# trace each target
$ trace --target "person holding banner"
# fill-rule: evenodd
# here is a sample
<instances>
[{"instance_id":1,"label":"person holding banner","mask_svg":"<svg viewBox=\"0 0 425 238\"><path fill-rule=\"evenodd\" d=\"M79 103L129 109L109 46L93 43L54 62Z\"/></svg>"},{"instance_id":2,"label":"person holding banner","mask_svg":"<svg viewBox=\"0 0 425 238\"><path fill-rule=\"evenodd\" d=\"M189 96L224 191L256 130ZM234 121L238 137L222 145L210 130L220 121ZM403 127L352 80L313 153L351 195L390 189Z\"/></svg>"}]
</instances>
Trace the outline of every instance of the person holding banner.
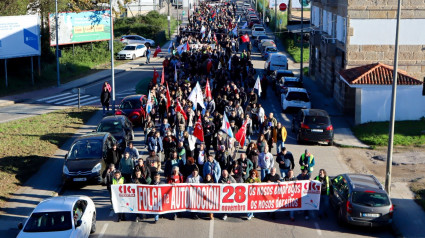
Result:
<instances>
[{"instance_id":1,"label":"person holding banner","mask_svg":"<svg viewBox=\"0 0 425 238\"><path fill-rule=\"evenodd\" d=\"M222 169L222 175L219 181L219 183L226 184L236 183L236 181L231 175L230 177L228 171L224 169L223 171ZM227 214L225 213L222 218L222 220L227 220Z\"/></svg>"},{"instance_id":2,"label":"person holding banner","mask_svg":"<svg viewBox=\"0 0 425 238\"><path fill-rule=\"evenodd\" d=\"M294 173L293 170L289 170L285 177L284 176L284 181L288 182L291 181L295 181L297 180L295 176L294 177ZM292 210L290 211L289 212L291 221L294 222L295 220L294 211Z\"/></svg>"},{"instance_id":3,"label":"person holding banner","mask_svg":"<svg viewBox=\"0 0 425 238\"><path fill-rule=\"evenodd\" d=\"M300 173L297 177L297 180L311 180L310 173L309 175L308 170L307 168L303 168L301 174ZM304 210L305 220L309 220L309 212L308 210Z\"/></svg>"},{"instance_id":4,"label":"person holding banner","mask_svg":"<svg viewBox=\"0 0 425 238\"><path fill-rule=\"evenodd\" d=\"M124 184L125 183L124 179L125 180L122 176L120 171L116 170L114 173L114 178L112 180L112 185L120 184ZM118 214L117 222L121 222L119 221L121 220L125 221L125 214L123 213L118 213L117 216Z\"/></svg>"},{"instance_id":5,"label":"person holding banner","mask_svg":"<svg viewBox=\"0 0 425 238\"><path fill-rule=\"evenodd\" d=\"M247 183L261 183L261 181L258 177L258 172L256 170L252 170L251 169L250 174L249 178L244 182ZM254 216L254 214L252 213L248 213L247 216L247 220L251 220Z\"/></svg>"},{"instance_id":6,"label":"person holding banner","mask_svg":"<svg viewBox=\"0 0 425 238\"><path fill-rule=\"evenodd\" d=\"M167 177L167 183L169 184L184 183L183 175L180 173L179 168L178 166L173 166L171 175ZM176 220L177 216L177 215L175 212L172 217L172 220Z\"/></svg>"},{"instance_id":7,"label":"person holding banner","mask_svg":"<svg viewBox=\"0 0 425 238\"><path fill-rule=\"evenodd\" d=\"M205 180L204 178L203 183L208 184L217 183L215 180L214 182L213 175L209 173L205 175ZM214 215L215 214L211 213L209 215L210 220L214 220Z\"/></svg>"},{"instance_id":8,"label":"person holding banner","mask_svg":"<svg viewBox=\"0 0 425 238\"><path fill-rule=\"evenodd\" d=\"M199 174L199 170L196 166L188 177L187 176L186 183L193 184L199 184L203 182L203 180L201 176ZM192 214L192 218L195 219L199 219L199 218L198 214L193 212Z\"/></svg>"},{"instance_id":9,"label":"person holding banner","mask_svg":"<svg viewBox=\"0 0 425 238\"><path fill-rule=\"evenodd\" d=\"M329 209L329 205L330 185L330 180L328 176L327 177L327 173L324 169L320 169L318 177L317 175L314 180L321 182L321 190L320 201L319 216L320 220L323 216L327 217L327 210Z\"/></svg>"}]
</instances>

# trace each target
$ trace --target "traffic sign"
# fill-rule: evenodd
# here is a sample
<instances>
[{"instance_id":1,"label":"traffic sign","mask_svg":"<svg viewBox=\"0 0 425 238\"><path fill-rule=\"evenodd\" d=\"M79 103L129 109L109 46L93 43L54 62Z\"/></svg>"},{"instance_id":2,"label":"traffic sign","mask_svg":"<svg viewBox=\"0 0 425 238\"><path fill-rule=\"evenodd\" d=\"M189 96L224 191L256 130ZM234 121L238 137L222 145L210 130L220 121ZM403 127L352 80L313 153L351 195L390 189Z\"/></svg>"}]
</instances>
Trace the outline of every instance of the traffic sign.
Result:
<instances>
[{"instance_id":1,"label":"traffic sign","mask_svg":"<svg viewBox=\"0 0 425 238\"><path fill-rule=\"evenodd\" d=\"M306 7L310 4L311 0L299 0L300 4L304 7Z\"/></svg>"},{"instance_id":2,"label":"traffic sign","mask_svg":"<svg viewBox=\"0 0 425 238\"><path fill-rule=\"evenodd\" d=\"M183 9L182 13L183 17L185 15L185 11Z\"/></svg>"},{"instance_id":3,"label":"traffic sign","mask_svg":"<svg viewBox=\"0 0 425 238\"><path fill-rule=\"evenodd\" d=\"M281 3L279 6L280 11L286 11L287 7L288 6L284 3Z\"/></svg>"}]
</instances>

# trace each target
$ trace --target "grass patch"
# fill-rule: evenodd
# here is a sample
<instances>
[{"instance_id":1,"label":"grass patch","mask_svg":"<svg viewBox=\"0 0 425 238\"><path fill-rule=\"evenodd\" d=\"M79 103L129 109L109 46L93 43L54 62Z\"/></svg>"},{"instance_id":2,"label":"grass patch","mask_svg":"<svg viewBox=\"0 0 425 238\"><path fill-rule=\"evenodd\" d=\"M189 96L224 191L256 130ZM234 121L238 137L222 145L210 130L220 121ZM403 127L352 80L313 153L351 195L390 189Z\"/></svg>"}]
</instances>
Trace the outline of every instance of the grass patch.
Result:
<instances>
[{"instance_id":1,"label":"grass patch","mask_svg":"<svg viewBox=\"0 0 425 238\"><path fill-rule=\"evenodd\" d=\"M141 80L137 83L135 87L136 91L137 94L141 94L148 95L148 88L149 84L152 80L153 78L148 77Z\"/></svg>"},{"instance_id":2,"label":"grass patch","mask_svg":"<svg viewBox=\"0 0 425 238\"><path fill-rule=\"evenodd\" d=\"M3 140L0 144L0 207L2 207L6 200L26 181L37 172L43 163L59 148L70 138L75 134L77 130L89 120L98 109L93 107L83 107L79 110L76 108L67 109L23 119L0 124L0 136Z\"/></svg>"},{"instance_id":3,"label":"grass patch","mask_svg":"<svg viewBox=\"0 0 425 238\"><path fill-rule=\"evenodd\" d=\"M413 121L398 121L395 123L394 140L394 145L405 146L421 146L425 145L425 135L423 132L425 129L425 120L421 120ZM370 122L372 123L367 123L356 126L353 129L355 136L363 142L369 145L374 146L387 146L388 142L389 122Z\"/></svg>"},{"instance_id":4,"label":"grass patch","mask_svg":"<svg viewBox=\"0 0 425 238\"><path fill-rule=\"evenodd\" d=\"M419 181L411 183L410 187L411 191L415 193L415 200L425 211L425 181L419 182L421 181Z\"/></svg>"}]
</instances>

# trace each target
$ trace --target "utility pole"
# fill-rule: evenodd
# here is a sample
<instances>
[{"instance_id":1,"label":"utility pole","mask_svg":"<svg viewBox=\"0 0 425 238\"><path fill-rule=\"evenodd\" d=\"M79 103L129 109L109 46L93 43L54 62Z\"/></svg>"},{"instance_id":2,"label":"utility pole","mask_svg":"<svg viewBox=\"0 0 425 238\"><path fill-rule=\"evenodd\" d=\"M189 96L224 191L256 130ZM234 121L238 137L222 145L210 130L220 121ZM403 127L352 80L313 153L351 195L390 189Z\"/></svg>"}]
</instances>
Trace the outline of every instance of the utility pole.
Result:
<instances>
[{"instance_id":1,"label":"utility pole","mask_svg":"<svg viewBox=\"0 0 425 238\"><path fill-rule=\"evenodd\" d=\"M167 6L168 10L168 14L167 18L168 22L168 34L170 40L171 38L171 33L170 18L170 1L172 0L168 0L168 8Z\"/></svg>"},{"instance_id":2,"label":"utility pole","mask_svg":"<svg viewBox=\"0 0 425 238\"><path fill-rule=\"evenodd\" d=\"M114 58L113 35L114 37L113 30L113 16L112 18L113 13L112 0L110 0L110 44L111 62L111 70L112 88L112 110L114 115L115 113L115 88L114 69Z\"/></svg>"},{"instance_id":3,"label":"utility pole","mask_svg":"<svg viewBox=\"0 0 425 238\"><path fill-rule=\"evenodd\" d=\"M301 0L301 43L300 62L300 81L303 82L303 42L304 44L303 39L303 12L304 4L304 0Z\"/></svg>"},{"instance_id":4,"label":"utility pole","mask_svg":"<svg viewBox=\"0 0 425 238\"><path fill-rule=\"evenodd\" d=\"M57 0L55 0L55 23L56 43L56 55L57 73L57 85L59 88L60 84L60 74L59 61L59 57L58 40L58 11Z\"/></svg>"},{"instance_id":5,"label":"utility pole","mask_svg":"<svg viewBox=\"0 0 425 238\"><path fill-rule=\"evenodd\" d=\"M277 0L275 0L275 32L277 32L278 27L277 12Z\"/></svg>"},{"instance_id":6,"label":"utility pole","mask_svg":"<svg viewBox=\"0 0 425 238\"><path fill-rule=\"evenodd\" d=\"M264 1L263 8L263 17L262 22L263 20L263 26L265 22L265 15L266 1Z\"/></svg>"},{"instance_id":7,"label":"utility pole","mask_svg":"<svg viewBox=\"0 0 425 238\"><path fill-rule=\"evenodd\" d=\"M389 134L388 146L387 159L386 172L385 189L390 196L391 190L391 178L392 162L393 146L393 142L395 122L395 115L396 97L397 83L398 59L399 41L398 43L399 35L399 27L401 11L401 0L398 0L397 18L396 25L395 48L394 59L392 92L391 111L390 117Z\"/></svg>"}]
</instances>

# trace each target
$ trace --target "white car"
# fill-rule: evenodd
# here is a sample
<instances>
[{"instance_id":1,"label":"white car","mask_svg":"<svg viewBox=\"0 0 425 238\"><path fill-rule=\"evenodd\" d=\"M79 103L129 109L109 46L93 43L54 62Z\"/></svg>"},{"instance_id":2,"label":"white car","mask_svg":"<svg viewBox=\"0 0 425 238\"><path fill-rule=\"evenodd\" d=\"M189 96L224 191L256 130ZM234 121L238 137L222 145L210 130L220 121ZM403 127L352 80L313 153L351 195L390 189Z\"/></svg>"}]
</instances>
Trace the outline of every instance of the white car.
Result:
<instances>
[{"instance_id":1,"label":"white car","mask_svg":"<svg viewBox=\"0 0 425 238\"><path fill-rule=\"evenodd\" d=\"M267 59L271 53L272 54L279 52L278 51L278 49L274 46L267 46L263 52L262 51L262 55L263 59Z\"/></svg>"},{"instance_id":2,"label":"white car","mask_svg":"<svg viewBox=\"0 0 425 238\"><path fill-rule=\"evenodd\" d=\"M288 68L288 62L287 58L284 54L280 53L273 53L275 54L270 54L265 62L265 64L264 68L268 74L274 71L282 69L283 70L287 70Z\"/></svg>"},{"instance_id":3,"label":"white car","mask_svg":"<svg viewBox=\"0 0 425 238\"><path fill-rule=\"evenodd\" d=\"M141 44L130 44L126 46L125 45L124 49L117 53L117 59L130 59L134 60L138 57L141 57L146 55L147 48L145 45Z\"/></svg>"},{"instance_id":4,"label":"white car","mask_svg":"<svg viewBox=\"0 0 425 238\"><path fill-rule=\"evenodd\" d=\"M124 44L143 44L147 46L155 46L155 41L151 40L152 39L147 39L141 36L137 35L125 35L121 37L120 41Z\"/></svg>"},{"instance_id":5,"label":"white car","mask_svg":"<svg viewBox=\"0 0 425 238\"><path fill-rule=\"evenodd\" d=\"M311 109L311 104L310 100L309 95L306 89L302 88L293 88L291 87L287 89L286 93L281 94L281 102L282 108L285 112L288 108L296 108Z\"/></svg>"},{"instance_id":6,"label":"white car","mask_svg":"<svg viewBox=\"0 0 425 238\"><path fill-rule=\"evenodd\" d=\"M68 238L73 237L78 238L87 237L96 231L96 210L93 202L88 196L59 196L57 197L52 197L44 200L38 204L24 224L20 223L17 227L21 230L17 237L18 238L32 237L55 238L65 237Z\"/></svg>"},{"instance_id":7,"label":"white car","mask_svg":"<svg viewBox=\"0 0 425 238\"><path fill-rule=\"evenodd\" d=\"M266 32L264 28L259 26L255 26L257 27L253 27L252 30L252 36L255 37L256 37L260 35L266 35Z\"/></svg>"}]
</instances>

